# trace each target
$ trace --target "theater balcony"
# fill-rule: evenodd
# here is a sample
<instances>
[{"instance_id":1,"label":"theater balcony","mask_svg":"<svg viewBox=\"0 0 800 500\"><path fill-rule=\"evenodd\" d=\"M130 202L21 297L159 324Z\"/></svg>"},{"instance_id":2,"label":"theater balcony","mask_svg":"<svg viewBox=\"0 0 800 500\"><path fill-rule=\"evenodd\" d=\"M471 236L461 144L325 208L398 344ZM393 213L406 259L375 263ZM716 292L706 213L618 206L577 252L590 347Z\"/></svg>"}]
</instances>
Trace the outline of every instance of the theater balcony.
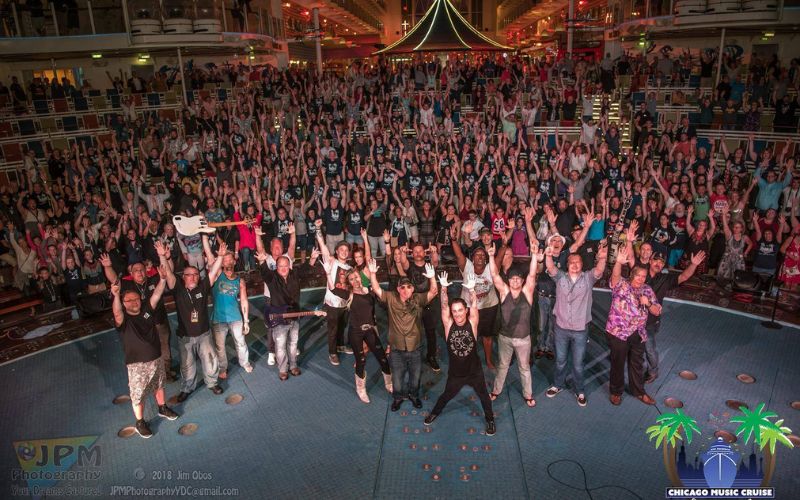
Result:
<instances>
[{"instance_id":1,"label":"theater balcony","mask_svg":"<svg viewBox=\"0 0 800 500\"><path fill-rule=\"evenodd\" d=\"M615 25L623 34L634 30L640 26L647 26L650 30L669 29L695 30L701 32L707 28L738 28L757 27L763 29L788 28L796 32L800 21L800 0L669 0L612 0L608 2L609 8L608 24Z\"/></svg>"},{"instance_id":2,"label":"theater balcony","mask_svg":"<svg viewBox=\"0 0 800 500\"><path fill-rule=\"evenodd\" d=\"M289 2L284 0L283 6L285 11L294 11L304 17L310 19L314 8L319 9L319 15L343 30L348 29L348 34L369 35L377 35L383 31L383 24L381 18L386 14L386 3L382 0L293 0Z\"/></svg>"},{"instance_id":3,"label":"theater balcony","mask_svg":"<svg viewBox=\"0 0 800 500\"><path fill-rule=\"evenodd\" d=\"M569 0L506 0L498 4L497 13L498 35L504 35L508 38L511 33L515 33L532 24L539 20L556 14L563 10L568 8Z\"/></svg>"},{"instance_id":4,"label":"theater balcony","mask_svg":"<svg viewBox=\"0 0 800 500\"><path fill-rule=\"evenodd\" d=\"M262 54L273 54L287 51L280 3L267 0L253 0L247 13L232 9L231 3L216 0L77 0L78 9L71 11L58 7L57 2L46 2L42 17L11 2L5 12L0 40L0 56L8 60L22 60L29 57L46 55L55 58L81 53L122 53L146 49L185 47L241 49L255 50Z\"/></svg>"}]
</instances>

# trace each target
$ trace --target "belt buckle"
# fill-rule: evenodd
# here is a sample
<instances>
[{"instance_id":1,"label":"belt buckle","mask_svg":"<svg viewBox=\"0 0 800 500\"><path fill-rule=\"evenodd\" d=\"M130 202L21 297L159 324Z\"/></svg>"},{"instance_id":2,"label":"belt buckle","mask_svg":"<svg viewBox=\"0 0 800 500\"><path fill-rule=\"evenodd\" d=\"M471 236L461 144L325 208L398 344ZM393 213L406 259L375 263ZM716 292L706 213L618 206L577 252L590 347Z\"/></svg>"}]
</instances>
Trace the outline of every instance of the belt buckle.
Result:
<instances>
[{"instance_id":1,"label":"belt buckle","mask_svg":"<svg viewBox=\"0 0 800 500\"><path fill-rule=\"evenodd\" d=\"M361 330L364 331L366 331L375 328L375 326L373 325L361 325Z\"/></svg>"}]
</instances>

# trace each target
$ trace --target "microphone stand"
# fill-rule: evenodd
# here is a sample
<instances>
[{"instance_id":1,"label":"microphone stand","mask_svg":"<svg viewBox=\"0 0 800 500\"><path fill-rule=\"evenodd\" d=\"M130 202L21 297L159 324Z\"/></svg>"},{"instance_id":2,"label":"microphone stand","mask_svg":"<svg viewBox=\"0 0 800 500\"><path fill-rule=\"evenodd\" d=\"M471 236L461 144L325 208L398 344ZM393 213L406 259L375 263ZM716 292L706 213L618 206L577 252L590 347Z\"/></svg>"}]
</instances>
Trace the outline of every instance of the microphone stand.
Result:
<instances>
[{"instance_id":1,"label":"microphone stand","mask_svg":"<svg viewBox=\"0 0 800 500\"><path fill-rule=\"evenodd\" d=\"M775 321L777 306L780 293L780 286L776 284L777 288L777 292L775 296L771 315L771 319L768 321L762 321L761 325L766 328L776 330L782 329L782 325Z\"/></svg>"}]
</instances>

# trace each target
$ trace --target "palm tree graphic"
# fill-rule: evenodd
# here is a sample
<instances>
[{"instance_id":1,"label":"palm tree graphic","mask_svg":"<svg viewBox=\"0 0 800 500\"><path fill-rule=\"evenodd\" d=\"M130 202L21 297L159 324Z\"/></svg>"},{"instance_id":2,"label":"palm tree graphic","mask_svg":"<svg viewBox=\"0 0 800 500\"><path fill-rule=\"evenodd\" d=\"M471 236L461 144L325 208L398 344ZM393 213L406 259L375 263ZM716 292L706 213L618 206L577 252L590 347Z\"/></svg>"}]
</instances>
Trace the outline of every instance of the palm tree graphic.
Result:
<instances>
[{"instance_id":1,"label":"palm tree graphic","mask_svg":"<svg viewBox=\"0 0 800 500\"><path fill-rule=\"evenodd\" d=\"M675 465L676 444L678 440L683 440L682 431L685 436L686 443L691 444L693 433L701 434L701 433L696 421L688 415L684 413L682 409L677 409L672 413L665 413L659 416L656 420L657 424L649 427L646 430L651 441L655 439L655 448L662 446L663 456L665 467L669 478L674 486L680 486L682 483L678 475Z\"/></svg>"},{"instance_id":2,"label":"palm tree graphic","mask_svg":"<svg viewBox=\"0 0 800 500\"><path fill-rule=\"evenodd\" d=\"M739 408L743 415L731 418L730 422L740 424L735 433L744 439L744 443L748 444L751 440L759 445L760 449L764 452L766 465L764 469L764 476L762 480L762 486L768 486L775 467L775 450L778 442L790 448L795 446L786 436L792 432L790 428L783 426L784 419L779 419L774 422L770 419L779 417L776 413L765 410L765 403L761 403L753 411L743 406Z\"/></svg>"}]
</instances>

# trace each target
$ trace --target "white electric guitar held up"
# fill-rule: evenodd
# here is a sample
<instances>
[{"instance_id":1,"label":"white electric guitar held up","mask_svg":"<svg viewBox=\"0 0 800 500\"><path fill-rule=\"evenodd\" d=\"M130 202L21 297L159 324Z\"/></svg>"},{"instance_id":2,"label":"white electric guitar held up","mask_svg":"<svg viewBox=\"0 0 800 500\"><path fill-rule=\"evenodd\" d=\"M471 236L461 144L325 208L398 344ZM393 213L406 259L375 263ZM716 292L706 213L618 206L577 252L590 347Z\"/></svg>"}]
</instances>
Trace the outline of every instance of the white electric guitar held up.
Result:
<instances>
[{"instance_id":1,"label":"white electric guitar held up","mask_svg":"<svg viewBox=\"0 0 800 500\"><path fill-rule=\"evenodd\" d=\"M247 224L253 224L255 220L248 217L241 221L223 222L213 222L209 223L203 216L186 217L180 216L173 216L173 223L179 234L186 236L192 236L201 233L211 234L215 232L217 227L226 227Z\"/></svg>"}]
</instances>

